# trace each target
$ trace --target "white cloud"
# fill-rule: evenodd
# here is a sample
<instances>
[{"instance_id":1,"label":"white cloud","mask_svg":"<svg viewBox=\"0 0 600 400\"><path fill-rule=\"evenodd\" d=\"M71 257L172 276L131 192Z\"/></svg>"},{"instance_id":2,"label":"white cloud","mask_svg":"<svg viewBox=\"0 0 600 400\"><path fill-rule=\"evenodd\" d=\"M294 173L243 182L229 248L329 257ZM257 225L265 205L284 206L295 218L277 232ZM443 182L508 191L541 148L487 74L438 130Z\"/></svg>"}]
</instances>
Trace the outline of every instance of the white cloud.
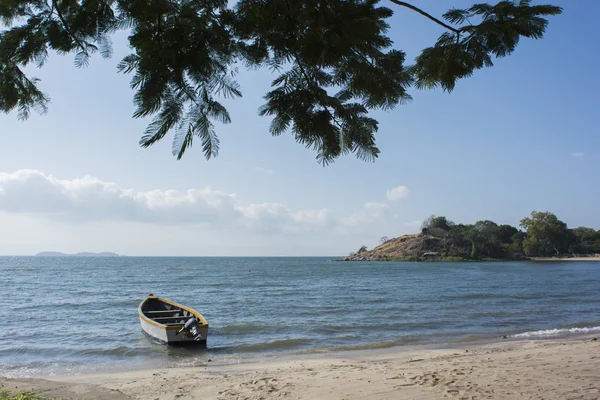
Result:
<instances>
[{"instance_id":1,"label":"white cloud","mask_svg":"<svg viewBox=\"0 0 600 400\"><path fill-rule=\"evenodd\" d=\"M409 189L405 186L401 185L391 189L388 189L386 193L387 199L391 201L395 201L403 199L409 196Z\"/></svg>"},{"instance_id":2,"label":"white cloud","mask_svg":"<svg viewBox=\"0 0 600 400\"><path fill-rule=\"evenodd\" d=\"M123 221L172 225L209 225L213 227L235 226L265 233L277 233L284 232L297 233L331 229L341 222L328 209L306 210L294 210L283 204L273 203L244 204L235 194L216 190L209 187L184 191L157 189L145 192L122 188L115 183L102 181L88 176L70 180L62 180L35 170L21 170L11 173L0 173L0 211L15 214L33 214L56 220L73 222L92 221ZM380 205L374 204L370 206L370 214L377 215L381 214Z\"/></svg>"},{"instance_id":3,"label":"white cloud","mask_svg":"<svg viewBox=\"0 0 600 400\"><path fill-rule=\"evenodd\" d=\"M247 227L255 229L264 233L291 233L295 234L326 229L334 226L337 222L328 209L314 210L305 210L295 211L282 204L276 203L263 203L259 204L239 205L235 208L240 211L244 217L242 224Z\"/></svg>"},{"instance_id":4,"label":"white cloud","mask_svg":"<svg viewBox=\"0 0 600 400\"><path fill-rule=\"evenodd\" d=\"M36 170L21 170L0 175L0 254L24 254L47 250L72 252L81 251L115 251L123 254L232 255L301 255L345 253L347 248L380 236L382 232L397 230L398 224L389 205L377 202L368 202L359 210L340 214L328 208L298 209L277 202L246 203L235 194L208 187L183 190L159 189L141 191L88 176L72 179L61 179Z\"/></svg>"},{"instance_id":5,"label":"white cloud","mask_svg":"<svg viewBox=\"0 0 600 400\"><path fill-rule=\"evenodd\" d=\"M390 209L388 205L386 204L373 202L369 202L364 205L364 207L366 211L371 217L378 218L383 216L389 214Z\"/></svg>"},{"instance_id":6,"label":"white cloud","mask_svg":"<svg viewBox=\"0 0 600 400\"><path fill-rule=\"evenodd\" d=\"M391 212L388 205L380 203L370 202L364 204L363 210L355 212L340 219L340 225L338 228L338 232L348 233L354 231L362 231L368 226L374 224L376 221L389 219Z\"/></svg>"},{"instance_id":7,"label":"white cloud","mask_svg":"<svg viewBox=\"0 0 600 400\"><path fill-rule=\"evenodd\" d=\"M239 211L235 208L236 196L207 187L202 189L191 189L184 192L173 190L154 190L146 192L139 192L132 189L123 189L115 183L107 182L88 176L71 180L62 180L35 170L22 170L12 173L0 173L0 210L12 213L24 213L41 214L62 219L79 220L120 220L168 223L204 223L219 220L236 218Z\"/></svg>"},{"instance_id":8,"label":"white cloud","mask_svg":"<svg viewBox=\"0 0 600 400\"><path fill-rule=\"evenodd\" d=\"M304 210L295 212L293 217L295 221L315 226L326 226L330 224L334 219L333 215L329 209L324 208L319 210Z\"/></svg>"},{"instance_id":9,"label":"white cloud","mask_svg":"<svg viewBox=\"0 0 600 400\"><path fill-rule=\"evenodd\" d=\"M247 206L241 206L240 209L244 215L246 217L253 220L258 220L268 218L281 218L286 216L290 214L290 210L285 206L281 204L277 203L263 203L261 204L251 204Z\"/></svg>"},{"instance_id":10,"label":"white cloud","mask_svg":"<svg viewBox=\"0 0 600 400\"><path fill-rule=\"evenodd\" d=\"M254 167L254 171L271 176L275 174L275 171L271 169L260 167Z\"/></svg>"},{"instance_id":11,"label":"white cloud","mask_svg":"<svg viewBox=\"0 0 600 400\"><path fill-rule=\"evenodd\" d=\"M584 153L580 152L572 152L571 155L572 157L577 158L582 158L584 157Z\"/></svg>"}]
</instances>

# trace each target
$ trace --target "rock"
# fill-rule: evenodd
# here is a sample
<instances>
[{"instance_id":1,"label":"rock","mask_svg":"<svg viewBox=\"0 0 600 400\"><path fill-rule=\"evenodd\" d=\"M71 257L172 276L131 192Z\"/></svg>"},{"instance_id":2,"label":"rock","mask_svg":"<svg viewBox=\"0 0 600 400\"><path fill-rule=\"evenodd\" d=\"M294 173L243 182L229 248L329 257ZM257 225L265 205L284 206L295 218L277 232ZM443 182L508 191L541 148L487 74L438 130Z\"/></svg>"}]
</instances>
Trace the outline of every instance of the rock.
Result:
<instances>
[{"instance_id":1,"label":"rock","mask_svg":"<svg viewBox=\"0 0 600 400\"><path fill-rule=\"evenodd\" d=\"M420 257L425 253L429 253L438 255L442 249L443 245L443 239L430 234L422 234L417 234L405 235L397 238L391 239L373 249L360 252L360 254L353 254L349 256L340 257L337 261L379 261L399 259L413 257Z\"/></svg>"}]
</instances>

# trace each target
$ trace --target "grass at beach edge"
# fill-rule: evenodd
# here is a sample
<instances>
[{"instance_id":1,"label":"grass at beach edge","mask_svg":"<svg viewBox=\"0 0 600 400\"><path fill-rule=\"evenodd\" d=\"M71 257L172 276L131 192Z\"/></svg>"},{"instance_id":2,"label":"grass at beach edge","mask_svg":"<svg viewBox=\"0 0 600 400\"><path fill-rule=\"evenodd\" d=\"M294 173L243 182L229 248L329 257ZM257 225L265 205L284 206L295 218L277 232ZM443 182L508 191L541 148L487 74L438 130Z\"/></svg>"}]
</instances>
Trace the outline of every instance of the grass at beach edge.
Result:
<instances>
[{"instance_id":1,"label":"grass at beach edge","mask_svg":"<svg viewBox=\"0 0 600 400\"><path fill-rule=\"evenodd\" d=\"M20 392L16 394L6 389L0 383L0 400L51 400L51 398L39 396L32 392L28 391Z\"/></svg>"}]
</instances>

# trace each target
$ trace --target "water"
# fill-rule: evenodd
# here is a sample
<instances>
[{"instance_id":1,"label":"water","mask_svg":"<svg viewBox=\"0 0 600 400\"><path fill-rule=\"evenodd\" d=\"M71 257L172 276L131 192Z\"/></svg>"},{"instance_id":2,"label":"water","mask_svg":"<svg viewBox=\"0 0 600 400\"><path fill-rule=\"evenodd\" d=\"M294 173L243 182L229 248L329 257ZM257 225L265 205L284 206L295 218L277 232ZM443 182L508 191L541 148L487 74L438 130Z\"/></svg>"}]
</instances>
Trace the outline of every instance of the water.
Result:
<instances>
[{"instance_id":1,"label":"water","mask_svg":"<svg viewBox=\"0 0 600 400\"><path fill-rule=\"evenodd\" d=\"M82 258L0 257L0 377L39 376L93 372L109 369L201 364L211 360L218 363L238 362L249 357L408 345L456 342L499 337L540 338L580 332L600 332L600 263L342 263L323 258ZM153 343L140 329L137 313L138 304L149 292L188 305L202 313L210 324L208 349L180 349Z\"/></svg>"}]
</instances>

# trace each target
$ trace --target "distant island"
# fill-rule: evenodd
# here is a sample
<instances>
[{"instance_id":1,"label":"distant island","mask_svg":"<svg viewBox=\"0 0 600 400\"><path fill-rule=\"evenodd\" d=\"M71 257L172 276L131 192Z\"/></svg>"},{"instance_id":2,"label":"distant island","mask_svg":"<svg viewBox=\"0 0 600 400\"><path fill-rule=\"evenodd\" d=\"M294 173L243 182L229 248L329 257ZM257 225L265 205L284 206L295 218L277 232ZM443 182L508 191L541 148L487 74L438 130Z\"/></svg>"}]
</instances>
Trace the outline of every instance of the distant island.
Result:
<instances>
[{"instance_id":1,"label":"distant island","mask_svg":"<svg viewBox=\"0 0 600 400\"><path fill-rule=\"evenodd\" d=\"M119 255L115 253L109 252L101 252L97 253L89 252L82 252L74 254L69 254L58 252L50 251L46 251L35 254L36 257L119 257Z\"/></svg>"},{"instance_id":2,"label":"distant island","mask_svg":"<svg viewBox=\"0 0 600 400\"><path fill-rule=\"evenodd\" d=\"M395 238L381 237L380 245L371 250L363 245L356 251L347 256L339 258L338 261L484 261L507 260L536 260L540 261L569 260L591 260L600 261L600 232L591 228L581 227L570 229L552 213L533 211L530 216L521 220L519 226L522 230L509 225L499 225L492 221L478 221L474 224L457 224L442 216L432 216L422 224L421 232L417 234L405 235Z\"/></svg>"}]
</instances>

